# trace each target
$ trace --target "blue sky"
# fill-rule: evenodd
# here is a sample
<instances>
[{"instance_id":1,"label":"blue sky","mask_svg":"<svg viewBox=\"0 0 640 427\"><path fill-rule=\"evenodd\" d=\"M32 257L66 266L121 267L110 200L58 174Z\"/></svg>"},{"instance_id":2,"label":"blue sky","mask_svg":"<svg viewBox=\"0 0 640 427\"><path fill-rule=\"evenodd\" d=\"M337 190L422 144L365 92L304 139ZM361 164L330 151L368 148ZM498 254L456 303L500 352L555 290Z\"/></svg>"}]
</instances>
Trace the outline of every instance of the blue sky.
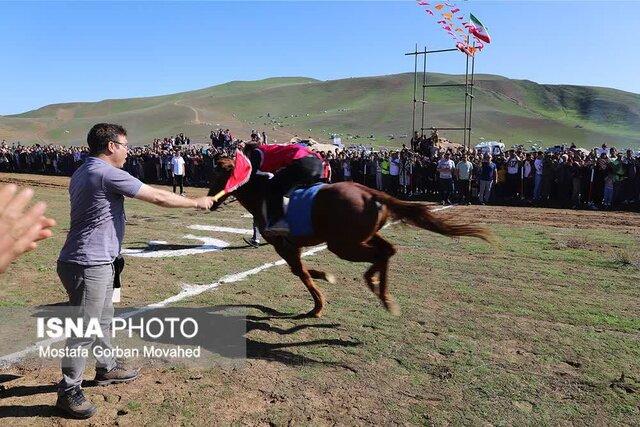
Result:
<instances>
[{"instance_id":1,"label":"blue sky","mask_svg":"<svg viewBox=\"0 0 640 427\"><path fill-rule=\"evenodd\" d=\"M307 76L324 80L358 76L380 75L413 71L413 61L402 53L412 50L416 42L431 48L452 48L451 38L412 1L374 2L170 2L79 2L0 2L0 114L14 114L52 103L149 96L202 88L232 80L250 80L276 76ZM640 93L640 60L635 48L640 12L640 1L501 1L457 0L457 5L465 12L473 12L489 29L493 41L478 57L475 71L531 80L538 82L607 86ZM450 53L431 58L429 70L450 73L464 73L464 56L460 53Z\"/></svg>"}]
</instances>

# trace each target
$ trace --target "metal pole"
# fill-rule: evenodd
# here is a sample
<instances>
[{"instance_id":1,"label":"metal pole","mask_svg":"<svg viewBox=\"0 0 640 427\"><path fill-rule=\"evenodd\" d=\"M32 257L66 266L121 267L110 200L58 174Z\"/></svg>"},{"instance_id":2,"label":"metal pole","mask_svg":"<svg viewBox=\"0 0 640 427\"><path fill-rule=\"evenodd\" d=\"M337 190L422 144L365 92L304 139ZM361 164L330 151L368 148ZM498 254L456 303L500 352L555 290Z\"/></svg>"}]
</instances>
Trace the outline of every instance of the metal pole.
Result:
<instances>
[{"instance_id":1,"label":"metal pole","mask_svg":"<svg viewBox=\"0 0 640 427\"><path fill-rule=\"evenodd\" d=\"M431 87L456 86L465 87L465 105L464 118L465 122L462 128L449 127L439 128L441 130L463 130L463 146L466 150L471 148L472 132L472 122L473 100L474 99L473 90L475 78L475 56L466 55L466 60L465 79L464 83L454 84L439 84L427 85L427 54L454 51L458 51L458 49L445 49L429 51L424 46L424 51L418 52L416 42L414 52L405 53L405 55L414 55L414 86L413 103L412 132L416 133L416 102L422 103L421 112L421 125L420 127L421 135L424 135L425 125L425 118L428 114L428 110L425 105L427 102L427 92L426 88ZM423 91L421 100L417 100L417 69L418 55L424 55L423 62ZM469 75L469 61L471 61L471 75ZM469 37L467 37L467 45L469 41ZM435 126L432 122L431 126ZM472 47L475 47L475 42Z\"/></svg>"},{"instance_id":2,"label":"metal pole","mask_svg":"<svg viewBox=\"0 0 640 427\"><path fill-rule=\"evenodd\" d=\"M591 171L589 186L588 193L588 205L592 204L593 187L595 171L595 166L596 165L592 166Z\"/></svg>"},{"instance_id":3,"label":"metal pole","mask_svg":"<svg viewBox=\"0 0 640 427\"><path fill-rule=\"evenodd\" d=\"M448 49L444 49L431 51L420 52L420 54L438 53L443 52L458 51L458 49L456 48L452 48ZM410 53L405 53L405 56L412 55L416 54L415 53L409 52Z\"/></svg>"},{"instance_id":4,"label":"metal pole","mask_svg":"<svg viewBox=\"0 0 640 427\"><path fill-rule=\"evenodd\" d=\"M413 102L413 108L412 129L412 138L415 133L415 122L416 106L417 76L417 42L415 46L414 67L414 81Z\"/></svg>"},{"instance_id":5,"label":"metal pole","mask_svg":"<svg viewBox=\"0 0 640 427\"><path fill-rule=\"evenodd\" d=\"M424 134L423 132L425 119L425 112L426 100L425 96L426 92L426 73L427 59L427 55L425 52L423 60L423 73L422 102L422 106L421 129L421 136L425 135ZM426 47L425 45L424 50L426 53Z\"/></svg>"},{"instance_id":6,"label":"metal pole","mask_svg":"<svg viewBox=\"0 0 640 427\"><path fill-rule=\"evenodd\" d=\"M523 200L524 200L524 160L522 164L520 167L520 199Z\"/></svg>"},{"instance_id":7,"label":"metal pole","mask_svg":"<svg viewBox=\"0 0 640 427\"><path fill-rule=\"evenodd\" d=\"M466 131L468 121L467 118L468 101L469 95L468 76L469 78L469 55L464 51L466 60L465 81L465 87L464 110L464 127L465 129L463 133L463 146L466 152L467 146L467 129ZM468 36L466 41L468 45Z\"/></svg>"},{"instance_id":8,"label":"metal pole","mask_svg":"<svg viewBox=\"0 0 640 427\"><path fill-rule=\"evenodd\" d=\"M472 114L473 98L474 100L473 93L474 87L475 65L475 54L471 60L472 64L471 71L471 84L469 98L470 103L469 104L468 132L469 148L471 144L472 124ZM474 41L473 47L475 47L475 43Z\"/></svg>"}]
</instances>

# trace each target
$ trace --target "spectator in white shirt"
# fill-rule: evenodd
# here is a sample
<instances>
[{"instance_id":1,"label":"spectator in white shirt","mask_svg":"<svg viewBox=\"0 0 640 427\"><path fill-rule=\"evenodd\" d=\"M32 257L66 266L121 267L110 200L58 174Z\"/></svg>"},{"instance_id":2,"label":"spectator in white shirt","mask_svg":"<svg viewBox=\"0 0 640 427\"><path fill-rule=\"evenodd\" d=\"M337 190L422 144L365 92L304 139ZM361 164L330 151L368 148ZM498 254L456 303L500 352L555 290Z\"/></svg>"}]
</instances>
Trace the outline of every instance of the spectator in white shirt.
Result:
<instances>
[{"instance_id":1,"label":"spectator in white shirt","mask_svg":"<svg viewBox=\"0 0 640 427\"><path fill-rule=\"evenodd\" d=\"M184 159L181 155L180 151L176 151L171 161L171 167L173 178L173 193L176 193L176 187L179 186L180 190L180 195L185 195L183 187L184 183L185 169L185 163Z\"/></svg>"},{"instance_id":2,"label":"spectator in white shirt","mask_svg":"<svg viewBox=\"0 0 640 427\"><path fill-rule=\"evenodd\" d=\"M524 192L523 196L529 200L532 196L533 185L534 175L534 162L532 158L530 153L527 153L523 163L522 171L523 181L523 188Z\"/></svg>"},{"instance_id":3,"label":"spectator in white shirt","mask_svg":"<svg viewBox=\"0 0 640 427\"><path fill-rule=\"evenodd\" d=\"M439 174L440 193L443 205L447 204L451 204L450 196L453 191L453 172L455 168L455 164L450 158L450 153L446 152L441 160L440 159L437 165L437 170Z\"/></svg>"},{"instance_id":4,"label":"spectator in white shirt","mask_svg":"<svg viewBox=\"0 0 640 427\"><path fill-rule=\"evenodd\" d=\"M539 201L541 198L543 170L543 155L542 151L539 151L536 159L534 162L535 173L534 194L534 200Z\"/></svg>"},{"instance_id":5,"label":"spectator in white shirt","mask_svg":"<svg viewBox=\"0 0 640 427\"><path fill-rule=\"evenodd\" d=\"M400 160L396 151L391 155L389 173L390 177L390 191L392 195L398 195L399 184L400 164Z\"/></svg>"},{"instance_id":6,"label":"spectator in white shirt","mask_svg":"<svg viewBox=\"0 0 640 427\"><path fill-rule=\"evenodd\" d=\"M460 203L465 203L470 206L470 187L473 171L473 165L468 159L466 154L464 154L461 161L456 165L456 174L458 181L456 185L460 193Z\"/></svg>"},{"instance_id":7,"label":"spectator in white shirt","mask_svg":"<svg viewBox=\"0 0 640 427\"><path fill-rule=\"evenodd\" d=\"M509 154L509 158L507 160L507 174L506 176L507 194L508 197L515 198L520 192L520 173L519 175L520 159L517 155L514 150L510 150Z\"/></svg>"}]
</instances>

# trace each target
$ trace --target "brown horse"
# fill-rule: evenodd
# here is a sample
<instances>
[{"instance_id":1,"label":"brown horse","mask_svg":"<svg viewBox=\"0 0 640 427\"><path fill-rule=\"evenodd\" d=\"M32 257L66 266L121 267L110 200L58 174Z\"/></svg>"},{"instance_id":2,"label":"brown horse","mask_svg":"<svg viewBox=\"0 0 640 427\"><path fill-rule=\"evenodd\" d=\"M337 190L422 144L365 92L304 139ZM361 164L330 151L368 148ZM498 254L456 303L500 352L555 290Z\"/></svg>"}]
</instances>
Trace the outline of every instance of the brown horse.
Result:
<instances>
[{"instance_id":1,"label":"brown horse","mask_svg":"<svg viewBox=\"0 0 640 427\"><path fill-rule=\"evenodd\" d=\"M378 233L390 216L415 226L448 236L473 236L490 242L494 237L489 230L481 226L454 222L444 217L434 216L427 205L402 201L382 192L351 182L324 185L318 192L312 207L313 236L302 238L264 236L267 242L273 245L276 251L288 264L293 274L299 277L312 295L315 305L308 315L320 317L325 303L325 298L312 279L319 279L335 283L334 276L321 271L306 268L301 259L301 248L326 242L328 249L342 259L355 262L367 262L373 264L364 274L365 281L370 290L378 296L385 308L395 315L399 314L399 308L388 290L387 275L389 260L396 252L395 247ZM268 177L257 175L232 193L243 207L252 214L261 232L266 228L262 208L268 184ZM215 171L211 179L209 196L218 195L233 172L234 162L230 157L217 160ZM217 209L229 194L224 194L211 209Z\"/></svg>"}]
</instances>

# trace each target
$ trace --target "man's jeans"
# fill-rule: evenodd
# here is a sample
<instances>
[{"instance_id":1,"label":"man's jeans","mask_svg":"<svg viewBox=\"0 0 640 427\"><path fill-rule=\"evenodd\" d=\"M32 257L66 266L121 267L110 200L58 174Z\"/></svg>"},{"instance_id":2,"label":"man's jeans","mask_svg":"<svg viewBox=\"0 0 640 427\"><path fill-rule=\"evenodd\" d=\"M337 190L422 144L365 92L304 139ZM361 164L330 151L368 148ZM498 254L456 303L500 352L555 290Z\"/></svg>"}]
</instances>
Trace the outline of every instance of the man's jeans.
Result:
<instances>
[{"instance_id":1,"label":"man's jeans","mask_svg":"<svg viewBox=\"0 0 640 427\"><path fill-rule=\"evenodd\" d=\"M461 202L468 202L470 199L470 180L466 179L467 180L459 180L457 186L458 189L460 193L460 198Z\"/></svg>"},{"instance_id":2,"label":"man's jeans","mask_svg":"<svg viewBox=\"0 0 640 427\"><path fill-rule=\"evenodd\" d=\"M184 183L184 175L178 175L174 174L173 177L173 193L177 192L176 191L176 187L179 186L181 196L184 192L184 187L183 189Z\"/></svg>"},{"instance_id":3,"label":"man's jeans","mask_svg":"<svg viewBox=\"0 0 640 427\"><path fill-rule=\"evenodd\" d=\"M479 193L478 195L480 203L488 203L488 202L490 198L493 181L489 181L481 180L479 182Z\"/></svg>"},{"instance_id":4,"label":"man's jeans","mask_svg":"<svg viewBox=\"0 0 640 427\"><path fill-rule=\"evenodd\" d=\"M451 178L439 178L439 182L441 199L443 202L448 201L451 195L454 190L453 179Z\"/></svg>"},{"instance_id":5,"label":"man's jeans","mask_svg":"<svg viewBox=\"0 0 640 427\"><path fill-rule=\"evenodd\" d=\"M574 207L578 207L580 205L581 197L581 181L579 177L575 177L573 178L572 179L572 203Z\"/></svg>"},{"instance_id":6,"label":"man's jeans","mask_svg":"<svg viewBox=\"0 0 640 427\"><path fill-rule=\"evenodd\" d=\"M114 313L112 300L114 276L115 270L112 264L92 266L87 266L58 262L57 272L67 292L69 299L70 311L78 318L83 318L85 331L90 318L98 318L104 338L97 337L81 338L68 338L65 345L68 349L77 348L87 348L91 354L93 348L98 346L104 349L110 349L111 324ZM82 378L86 363L86 358L82 357L73 358L63 357L61 363L63 377L58 386L59 393L81 385ZM98 357L96 367L110 370L117 364L114 357Z\"/></svg>"},{"instance_id":7,"label":"man's jeans","mask_svg":"<svg viewBox=\"0 0 640 427\"><path fill-rule=\"evenodd\" d=\"M534 192L533 196L534 200L538 200L541 199L542 181L542 175L536 173L535 175Z\"/></svg>"},{"instance_id":8,"label":"man's jeans","mask_svg":"<svg viewBox=\"0 0 640 427\"><path fill-rule=\"evenodd\" d=\"M605 186L604 189L603 204L607 206L611 206L613 204L614 194L614 188Z\"/></svg>"}]
</instances>

